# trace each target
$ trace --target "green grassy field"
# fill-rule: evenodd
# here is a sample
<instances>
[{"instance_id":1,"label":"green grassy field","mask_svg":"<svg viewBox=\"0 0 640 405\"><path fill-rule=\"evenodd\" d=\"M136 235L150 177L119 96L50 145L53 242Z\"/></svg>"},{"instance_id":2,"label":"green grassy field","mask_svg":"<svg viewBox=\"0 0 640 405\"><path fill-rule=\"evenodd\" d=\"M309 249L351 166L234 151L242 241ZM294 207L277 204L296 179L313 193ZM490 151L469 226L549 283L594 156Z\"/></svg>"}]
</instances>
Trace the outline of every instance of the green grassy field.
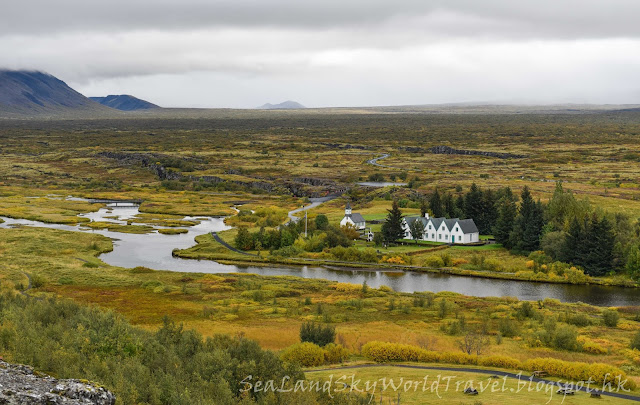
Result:
<instances>
[{"instance_id":1,"label":"green grassy field","mask_svg":"<svg viewBox=\"0 0 640 405\"><path fill-rule=\"evenodd\" d=\"M631 401L603 396L599 398L592 398L585 392L565 396L557 393L558 386L537 385L528 381L528 374L524 374L521 380L509 378L490 378L490 374L477 374L462 371L424 370L401 369L394 367L382 367L325 370L316 372L307 371L306 376L311 381L331 382L335 390L347 392L367 392L371 398L371 403L396 403L400 398L400 404L425 404L429 403L460 404L552 404L614 404L633 403ZM465 388L474 388L480 392L477 396L464 395ZM430 365L434 367L442 367L438 365ZM347 384L346 389L341 383Z\"/></svg>"},{"instance_id":2,"label":"green grassy field","mask_svg":"<svg viewBox=\"0 0 640 405\"><path fill-rule=\"evenodd\" d=\"M636 224L640 214L640 146L640 113L610 111L581 113L435 114L413 111L363 109L289 112L212 111L200 116L159 116L124 119L25 121L0 120L0 216L134 232L150 232L152 226L171 227L161 232L172 233L198 222L183 216L225 216L232 229L219 235L232 245L240 225L254 231L286 222L286 212L309 202L307 198L342 192L343 196L308 211L310 220L323 213L334 226L343 217L345 201L352 200L353 209L370 221L383 219L393 199L405 200L404 215L420 214L414 199L438 190L458 196L475 183L484 188L512 187L516 194L527 185L535 197L547 202L559 180L579 198L587 198L595 209L625 214ZM243 334L271 350L281 350L299 341L299 329L302 322L313 321L336 326L337 339L357 360L364 343L377 340L421 346L442 353L460 352L459 343L467 331L483 327L490 339L489 352L522 360L545 357L589 363L600 362L623 368L635 382L640 382L640 354L629 345L640 330L640 307L617 308L621 320L614 327L603 325L603 308L580 304L562 304L549 299L534 305L533 314L522 316L521 303L513 299L466 297L448 293L412 295L320 280L240 274L216 275L163 272L143 268L127 269L107 265L97 257L112 248L112 241L99 235L30 228L0 229L0 285L5 291L25 291L31 278L33 296L59 296L115 310L140 327L156 331L165 314L208 337L218 333ZM473 247L454 246L435 251L436 245L411 243L383 248L358 240L356 249L374 248L387 258L401 257L407 266L439 267L440 262L457 273L548 281L536 272L527 257L512 254L497 244ZM127 225L92 223L77 214L97 211L102 205L64 199L69 195L88 198L143 199L140 214ZM248 260L202 234L193 246L178 253L184 257L239 262ZM484 395L473 399L449 390L441 403L546 403L547 397L535 393ZM507 159L478 155L441 155L428 152L431 147L441 145L475 151L506 152L524 156ZM378 368L356 370L364 378L395 377L424 378L425 372ZM406 178L410 186L378 189L353 186L371 176L390 181ZM563 403L619 403L611 399L593 400L579 394ZM596 282L631 284L628 276L603 277ZM408 392L401 403L426 403L423 396ZM365 162L384 153L391 154L378 168ZM557 331L569 332L570 349L556 340ZM261 251L260 264L277 265L267 251ZM292 257L287 262L305 264L304 257ZM325 378L329 372L309 373ZM242 217L235 208L250 212ZM475 375L460 375L478 382ZM378 233L380 223L371 226Z\"/></svg>"}]
</instances>

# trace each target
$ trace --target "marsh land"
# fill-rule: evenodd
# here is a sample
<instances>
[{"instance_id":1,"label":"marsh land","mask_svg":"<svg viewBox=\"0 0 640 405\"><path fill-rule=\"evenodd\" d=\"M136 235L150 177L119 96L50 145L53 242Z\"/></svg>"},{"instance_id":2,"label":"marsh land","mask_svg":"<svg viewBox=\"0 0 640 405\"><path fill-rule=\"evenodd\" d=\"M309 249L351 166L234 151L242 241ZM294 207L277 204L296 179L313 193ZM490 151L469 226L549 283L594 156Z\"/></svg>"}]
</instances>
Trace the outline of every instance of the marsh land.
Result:
<instances>
[{"instance_id":1,"label":"marsh land","mask_svg":"<svg viewBox=\"0 0 640 405\"><path fill-rule=\"evenodd\" d=\"M248 346L273 368L272 377L331 364L391 362L466 366L499 372L542 371L552 379L612 381L606 374L623 376L633 396L640 379L640 222L640 112L633 110L579 110L429 111L425 109L298 110L294 111L156 111L108 119L62 120L0 120L0 280L3 291L0 345L5 360L28 363L54 376L94 379L116 392L123 403L216 403L206 393L205 363L225 364L224 356L238 357ZM475 218L486 244L467 246L402 239L365 241L357 231L339 226L347 202L362 216L373 233L381 236L393 206L406 216L423 215ZM251 367L238 365L212 384L227 396L224 403L346 403L366 400L365 392L337 399L309 393L296 397L262 393L238 395L240 375ZM418 379L417 371L391 367L357 371L369 379L385 375ZM301 330L309 323L334 332L331 344L311 337L301 344ZM159 353L159 344L181 361L180 373L144 354ZM100 347L87 363L89 350L65 332L70 327ZM132 379L111 373L120 359L128 359L128 372L148 376ZM511 395L480 393L479 401L499 404L513 402ZM448 392L442 403L472 403L462 392ZM190 389L180 400L167 393L188 380ZM521 399L544 404L546 394L527 392ZM402 403L422 403L418 393L404 395ZM329 371L306 372L308 378L327 378ZM376 392L376 400L396 398L396 394ZM102 327L83 311L97 311ZM197 366L188 369L185 359L198 358ZM527 237L532 222L538 227L533 239ZM518 219L530 206L531 220ZM598 401L578 392L581 402ZM114 201L137 201L116 208ZM166 373L161 378L152 372L159 367ZM514 209L506 235L504 223ZM607 404L627 399L606 397ZM172 388L163 393L163 377ZM47 339L35 331L50 330Z\"/></svg>"}]
</instances>

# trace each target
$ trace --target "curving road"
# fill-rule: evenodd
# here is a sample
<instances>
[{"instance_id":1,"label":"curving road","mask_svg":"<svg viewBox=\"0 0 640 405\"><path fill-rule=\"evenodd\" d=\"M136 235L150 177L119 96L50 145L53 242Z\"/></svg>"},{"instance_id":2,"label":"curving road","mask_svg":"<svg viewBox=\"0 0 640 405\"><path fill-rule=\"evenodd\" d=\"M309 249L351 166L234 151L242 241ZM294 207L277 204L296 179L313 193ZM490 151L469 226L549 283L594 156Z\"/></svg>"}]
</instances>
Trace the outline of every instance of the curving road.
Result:
<instances>
[{"instance_id":1,"label":"curving road","mask_svg":"<svg viewBox=\"0 0 640 405\"><path fill-rule=\"evenodd\" d=\"M217 232L211 232L211 234L216 241L228 249L232 251L243 255L256 256L258 255L253 254L237 249L234 247L230 245L221 238L219 236Z\"/></svg>"},{"instance_id":2,"label":"curving road","mask_svg":"<svg viewBox=\"0 0 640 405\"><path fill-rule=\"evenodd\" d=\"M290 221L297 222L302 218L294 215L294 214L303 212L316 207L324 203L340 197L340 194L332 194L325 197L314 198L310 198L311 204L298 208L289 212L288 215Z\"/></svg>"},{"instance_id":3,"label":"curving road","mask_svg":"<svg viewBox=\"0 0 640 405\"><path fill-rule=\"evenodd\" d=\"M460 368L450 367L424 366L401 364L366 364L362 365L356 365L321 369L305 370L305 373L328 371L336 371L363 368L390 367L424 370L460 372L491 375L516 379L524 381L531 381L534 383L542 382L546 384L558 385L557 381L548 380L531 376L529 377L509 372L473 368L461 367ZM597 390L603 396L607 396L631 401L640 402L640 396L616 392L601 391ZM573 390L587 393L591 393L594 389L589 390L587 387L572 387ZM613 382L612 386L616 387Z\"/></svg>"},{"instance_id":4,"label":"curving road","mask_svg":"<svg viewBox=\"0 0 640 405\"><path fill-rule=\"evenodd\" d=\"M405 170L403 169L378 163L379 160L382 160L387 158L391 156L389 153L384 153L380 156L369 160L368 159L366 163L379 167L396 169L401 170Z\"/></svg>"}]
</instances>

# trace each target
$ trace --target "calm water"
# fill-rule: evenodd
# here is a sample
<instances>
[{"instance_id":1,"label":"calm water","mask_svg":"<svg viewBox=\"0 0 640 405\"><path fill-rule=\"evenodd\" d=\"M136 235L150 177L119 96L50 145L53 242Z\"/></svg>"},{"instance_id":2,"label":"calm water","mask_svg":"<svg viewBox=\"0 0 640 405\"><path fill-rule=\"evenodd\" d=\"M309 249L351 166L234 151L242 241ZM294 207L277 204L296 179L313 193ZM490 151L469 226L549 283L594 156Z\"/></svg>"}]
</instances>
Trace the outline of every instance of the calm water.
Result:
<instances>
[{"instance_id":1,"label":"calm water","mask_svg":"<svg viewBox=\"0 0 640 405\"><path fill-rule=\"evenodd\" d=\"M366 182L361 182L357 183L358 185L371 187L375 187L379 188L391 186L405 186L409 183L399 182L383 182L370 181Z\"/></svg>"},{"instance_id":2,"label":"calm water","mask_svg":"<svg viewBox=\"0 0 640 405\"><path fill-rule=\"evenodd\" d=\"M0 229L18 225L33 226L101 234L114 239L114 251L99 256L103 261L111 265L129 268L141 266L159 270L169 270L182 272L219 273L252 273L262 275L283 275L324 279L361 284L365 281L370 287L388 286L396 291L405 292L428 291L436 292L449 291L476 296L510 296L526 300L540 300L546 298L555 298L565 302L582 302L604 306L640 305L640 289L628 289L616 287L562 285L487 279L457 276L422 273L393 271L342 270L312 266L290 267L266 267L225 265L211 261L188 260L176 258L170 254L174 248L185 248L194 245L194 237L201 234L229 229L224 223L222 218L200 218L201 224L188 228L188 233L179 235L165 235L154 233L140 235L111 232L104 230L92 230L78 226L51 224L18 219L3 218L6 222L0 225ZM105 220L122 223L139 213L136 206L109 208L83 215L94 220ZM118 218L104 218L113 216Z\"/></svg>"}]
</instances>

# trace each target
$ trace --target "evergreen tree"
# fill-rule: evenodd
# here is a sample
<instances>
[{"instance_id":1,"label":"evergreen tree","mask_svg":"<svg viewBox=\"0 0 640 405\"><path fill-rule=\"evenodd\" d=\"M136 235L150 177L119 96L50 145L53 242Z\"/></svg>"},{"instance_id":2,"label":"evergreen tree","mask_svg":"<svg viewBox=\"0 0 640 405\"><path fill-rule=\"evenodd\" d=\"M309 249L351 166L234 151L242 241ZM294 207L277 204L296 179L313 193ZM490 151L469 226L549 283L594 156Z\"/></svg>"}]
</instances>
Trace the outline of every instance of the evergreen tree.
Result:
<instances>
[{"instance_id":1,"label":"evergreen tree","mask_svg":"<svg viewBox=\"0 0 640 405\"><path fill-rule=\"evenodd\" d=\"M496 194L491 189L487 189L482 192L481 204L482 210L479 216L479 221L476 222L476 226L477 225L481 234L487 234L491 233L492 229L495 224L497 220L498 214L496 208Z\"/></svg>"},{"instance_id":2,"label":"evergreen tree","mask_svg":"<svg viewBox=\"0 0 640 405\"><path fill-rule=\"evenodd\" d=\"M385 242L389 243L404 238L404 231L402 225L402 213L399 208L397 200L393 200L392 207L388 212L386 220L383 224L381 229Z\"/></svg>"},{"instance_id":3,"label":"evergreen tree","mask_svg":"<svg viewBox=\"0 0 640 405\"><path fill-rule=\"evenodd\" d=\"M591 218L590 225L584 241L582 242L582 246L580 252L583 256L583 266L587 274L594 276L601 276L613 270L615 237L611 223L604 215L600 220L595 212Z\"/></svg>"},{"instance_id":4,"label":"evergreen tree","mask_svg":"<svg viewBox=\"0 0 640 405\"><path fill-rule=\"evenodd\" d=\"M465 209L464 211L466 218L472 218L478 227L477 221L481 221L481 217L483 213L482 192L477 185L473 183L470 190L465 197Z\"/></svg>"},{"instance_id":5,"label":"evergreen tree","mask_svg":"<svg viewBox=\"0 0 640 405\"><path fill-rule=\"evenodd\" d=\"M531 252L539 249L540 239L544 223L543 216L543 207L540 201L534 202L528 187L525 186L521 194L521 202L519 212L515 220L513 230L511 233L509 243L514 250L521 252Z\"/></svg>"},{"instance_id":6,"label":"evergreen tree","mask_svg":"<svg viewBox=\"0 0 640 405\"><path fill-rule=\"evenodd\" d=\"M447 218L454 218L459 217L457 214L457 210L453 196L449 193L445 193L442 199L442 202L444 214Z\"/></svg>"},{"instance_id":7,"label":"evergreen tree","mask_svg":"<svg viewBox=\"0 0 640 405\"><path fill-rule=\"evenodd\" d=\"M497 242L502 244L505 248L509 249L512 247L510 243L509 238L514 226L514 222L517 215L517 208L514 195L509 187L507 187L502 198L498 203L498 217L493 228L493 234Z\"/></svg>"},{"instance_id":8,"label":"evergreen tree","mask_svg":"<svg viewBox=\"0 0 640 405\"><path fill-rule=\"evenodd\" d=\"M426 197L422 197L420 201L420 206L421 216L424 217L425 215L429 210L429 203Z\"/></svg>"},{"instance_id":9,"label":"evergreen tree","mask_svg":"<svg viewBox=\"0 0 640 405\"><path fill-rule=\"evenodd\" d=\"M440 194L437 188L436 188L433 194L431 195L429 204L432 213L435 218L444 217L445 215L441 198Z\"/></svg>"},{"instance_id":10,"label":"evergreen tree","mask_svg":"<svg viewBox=\"0 0 640 405\"><path fill-rule=\"evenodd\" d=\"M564 245L560 256L558 260L569 263L572 263L576 265L582 265L577 257L578 250L584 239L584 227L578 219L577 217L573 217L569 225L569 229L565 237Z\"/></svg>"},{"instance_id":11,"label":"evergreen tree","mask_svg":"<svg viewBox=\"0 0 640 405\"><path fill-rule=\"evenodd\" d=\"M455 203L457 211L457 216L462 219L467 218L469 218L468 217L465 212L465 201L463 196L459 195L456 199Z\"/></svg>"}]
</instances>

